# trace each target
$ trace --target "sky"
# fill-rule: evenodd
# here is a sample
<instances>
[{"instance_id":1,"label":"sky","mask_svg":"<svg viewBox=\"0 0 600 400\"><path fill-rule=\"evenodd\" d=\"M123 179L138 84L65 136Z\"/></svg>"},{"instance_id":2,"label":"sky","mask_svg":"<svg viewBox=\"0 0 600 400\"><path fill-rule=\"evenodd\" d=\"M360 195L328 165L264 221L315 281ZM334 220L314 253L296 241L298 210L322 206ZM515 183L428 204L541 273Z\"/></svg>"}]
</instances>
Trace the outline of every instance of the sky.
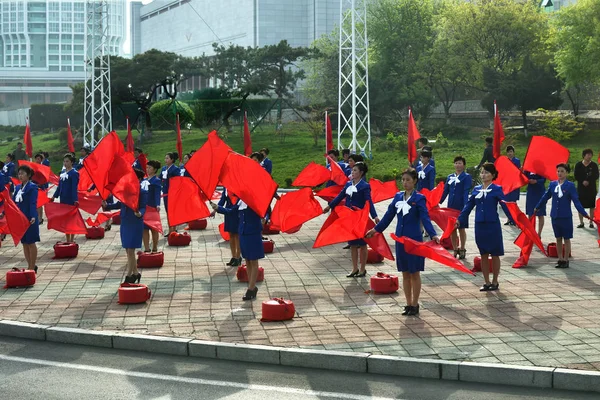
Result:
<instances>
[{"instance_id":1,"label":"sky","mask_svg":"<svg viewBox=\"0 0 600 400\"><path fill-rule=\"evenodd\" d=\"M133 0L127 0L127 7L126 16L127 20L126 29L125 35L126 33L126 39L123 44L123 48L124 54L131 54L130 43L130 29L131 23L130 8L130 4ZM152 0L142 0L142 3L145 4L152 2Z\"/></svg>"}]
</instances>

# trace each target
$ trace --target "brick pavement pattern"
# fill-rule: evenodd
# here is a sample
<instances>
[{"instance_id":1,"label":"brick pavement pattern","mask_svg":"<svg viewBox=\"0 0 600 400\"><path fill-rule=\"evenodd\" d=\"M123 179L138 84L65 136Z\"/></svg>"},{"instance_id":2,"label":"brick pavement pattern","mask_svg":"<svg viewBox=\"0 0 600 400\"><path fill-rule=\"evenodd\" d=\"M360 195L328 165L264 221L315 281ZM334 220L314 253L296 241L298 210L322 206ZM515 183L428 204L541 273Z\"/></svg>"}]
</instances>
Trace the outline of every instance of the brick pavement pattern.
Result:
<instances>
[{"instance_id":1,"label":"brick pavement pattern","mask_svg":"<svg viewBox=\"0 0 600 400\"><path fill-rule=\"evenodd\" d=\"M192 246L174 248L161 241L165 255L164 268L142 270L142 281L152 289L153 296L145 305L118 305L117 289L124 277L125 253L120 244L119 227L114 225L103 240L88 240L78 235L79 257L71 260L53 260L53 244L65 236L42 227L42 241L39 245L39 273L36 285L30 288L0 290L0 318L57 326L186 337L227 342L363 352L396 356L600 370L600 275L598 267L600 257L595 228L575 229L570 270L554 269L555 259L546 258L535 248L529 267L517 270L510 268L520 252L512 243L518 233L518 228L503 226L506 253L502 260L499 292L479 293L482 276L472 277L428 260L422 278L421 313L419 317L405 317L400 314L405 303L403 292L381 296L369 292L369 275L379 272L396 273L395 263L387 260L379 265L367 265L368 277L355 279L344 277L351 269L349 250L343 250L344 243L312 250L312 244L324 220L324 215L306 224L298 233L274 235L275 251L259 263L265 270L265 281L259 284L258 299L253 302L241 301L247 285L236 280L235 269L224 265L230 258L228 243L221 240L217 228L222 218L209 220L207 231L192 231ZM293 321L261 323L261 302L271 297L283 297L294 300L297 313ZM8 237L0 250L0 263L4 270L26 266L20 246L15 248ZM471 228L468 232L467 266L471 266L477 252ZM550 221L548 217L542 238L545 243L554 241ZM389 202L376 205L381 217ZM385 233L391 246L389 235L395 228L395 221ZM524 209L523 195L519 204Z\"/></svg>"}]
</instances>

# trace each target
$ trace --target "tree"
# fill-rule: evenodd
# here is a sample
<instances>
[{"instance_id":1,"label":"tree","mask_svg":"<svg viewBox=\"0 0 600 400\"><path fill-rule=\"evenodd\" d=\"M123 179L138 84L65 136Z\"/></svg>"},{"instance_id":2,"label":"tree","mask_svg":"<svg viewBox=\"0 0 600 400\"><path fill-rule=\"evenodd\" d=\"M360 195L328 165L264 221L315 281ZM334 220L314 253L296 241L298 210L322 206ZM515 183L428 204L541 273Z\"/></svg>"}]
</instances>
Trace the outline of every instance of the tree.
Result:
<instances>
[{"instance_id":1,"label":"tree","mask_svg":"<svg viewBox=\"0 0 600 400\"><path fill-rule=\"evenodd\" d=\"M335 30L329 35L323 35L312 44L313 56L305 61L302 65L305 70L309 72L303 88L304 93L312 105L319 105L323 108L337 108L338 102L339 78L339 31Z\"/></svg>"},{"instance_id":2,"label":"tree","mask_svg":"<svg viewBox=\"0 0 600 400\"><path fill-rule=\"evenodd\" d=\"M581 0L571 6L562 8L551 21L552 31L549 41L553 49L554 59L559 76L565 81L565 91L570 102L575 116L579 115L580 95L585 86L600 83L600 35L600 0Z\"/></svg>"}]
</instances>

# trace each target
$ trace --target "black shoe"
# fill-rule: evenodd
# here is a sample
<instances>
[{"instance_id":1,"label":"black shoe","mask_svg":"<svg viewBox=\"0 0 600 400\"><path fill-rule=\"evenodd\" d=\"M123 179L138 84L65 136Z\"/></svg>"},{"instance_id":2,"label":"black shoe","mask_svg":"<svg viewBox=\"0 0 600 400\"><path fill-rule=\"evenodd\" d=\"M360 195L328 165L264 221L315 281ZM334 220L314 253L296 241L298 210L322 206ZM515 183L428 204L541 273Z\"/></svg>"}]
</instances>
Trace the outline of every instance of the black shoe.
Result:
<instances>
[{"instance_id":1,"label":"black shoe","mask_svg":"<svg viewBox=\"0 0 600 400\"><path fill-rule=\"evenodd\" d=\"M480 292L486 292L490 290L491 284L485 284L480 288Z\"/></svg>"},{"instance_id":2,"label":"black shoe","mask_svg":"<svg viewBox=\"0 0 600 400\"><path fill-rule=\"evenodd\" d=\"M557 268L569 268L569 261L566 261L560 260L556 266L554 267Z\"/></svg>"},{"instance_id":3,"label":"black shoe","mask_svg":"<svg viewBox=\"0 0 600 400\"><path fill-rule=\"evenodd\" d=\"M346 275L346 277L351 278L357 277L359 273L359 271L354 271L350 273L351 274Z\"/></svg>"},{"instance_id":4,"label":"black shoe","mask_svg":"<svg viewBox=\"0 0 600 400\"><path fill-rule=\"evenodd\" d=\"M584 228L585 224L584 226L584 223L581 223L575 227L580 228Z\"/></svg>"},{"instance_id":5,"label":"black shoe","mask_svg":"<svg viewBox=\"0 0 600 400\"><path fill-rule=\"evenodd\" d=\"M356 275L356 277L365 277L367 273L366 269L365 271L361 272Z\"/></svg>"},{"instance_id":6,"label":"black shoe","mask_svg":"<svg viewBox=\"0 0 600 400\"><path fill-rule=\"evenodd\" d=\"M124 283L134 283L137 276L134 274L130 275L132 276L125 276Z\"/></svg>"},{"instance_id":7,"label":"black shoe","mask_svg":"<svg viewBox=\"0 0 600 400\"><path fill-rule=\"evenodd\" d=\"M343 247L343 249L350 249L351 246L349 245L345 245L347 246Z\"/></svg>"},{"instance_id":8,"label":"black shoe","mask_svg":"<svg viewBox=\"0 0 600 400\"><path fill-rule=\"evenodd\" d=\"M495 291L499 289L499 284L493 284L489 285L489 291Z\"/></svg>"},{"instance_id":9,"label":"black shoe","mask_svg":"<svg viewBox=\"0 0 600 400\"><path fill-rule=\"evenodd\" d=\"M592 228L593 230L594 226L594 225L591 221L589 224L589 228Z\"/></svg>"},{"instance_id":10,"label":"black shoe","mask_svg":"<svg viewBox=\"0 0 600 400\"><path fill-rule=\"evenodd\" d=\"M36 275L37 275L38 267L37 265L33 267L35 268L33 269Z\"/></svg>"},{"instance_id":11,"label":"black shoe","mask_svg":"<svg viewBox=\"0 0 600 400\"><path fill-rule=\"evenodd\" d=\"M411 306L409 312L406 314L410 316L415 316L419 314L419 305L415 306Z\"/></svg>"},{"instance_id":12,"label":"black shoe","mask_svg":"<svg viewBox=\"0 0 600 400\"><path fill-rule=\"evenodd\" d=\"M250 300L255 299L257 295L258 289L256 286L253 290L248 289L246 293L243 297L242 300L247 301L245 300Z\"/></svg>"},{"instance_id":13,"label":"black shoe","mask_svg":"<svg viewBox=\"0 0 600 400\"><path fill-rule=\"evenodd\" d=\"M400 314L403 315L407 315L409 312L411 308L412 307L407 305L404 307L404 311Z\"/></svg>"},{"instance_id":14,"label":"black shoe","mask_svg":"<svg viewBox=\"0 0 600 400\"><path fill-rule=\"evenodd\" d=\"M108 231L112 230L111 229L111 225L107 225L105 228L105 232Z\"/></svg>"},{"instance_id":15,"label":"black shoe","mask_svg":"<svg viewBox=\"0 0 600 400\"><path fill-rule=\"evenodd\" d=\"M138 275L134 274L131 276L134 277L132 282L130 283L140 283L141 278L142 274L141 273L137 273L137 274Z\"/></svg>"},{"instance_id":16,"label":"black shoe","mask_svg":"<svg viewBox=\"0 0 600 400\"><path fill-rule=\"evenodd\" d=\"M227 266L232 266L233 264L236 260L235 258L231 258L229 262L226 263Z\"/></svg>"},{"instance_id":17,"label":"black shoe","mask_svg":"<svg viewBox=\"0 0 600 400\"><path fill-rule=\"evenodd\" d=\"M242 265L242 259L240 258L232 258L231 264L228 264L232 267L238 267Z\"/></svg>"},{"instance_id":18,"label":"black shoe","mask_svg":"<svg viewBox=\"0 0 600 400\"><path fill-rule=\"evenodd\" d=\"M511 224L511 222L509 221L506 222L502 225L507 226Z\"/></svg>"},{"instance_id":19,"label":"black shoe","mask_svg":"<svg viewBox=\"0 0 600 400\"><path fill-rule=\"evenodd\" d=\"M459 259L461 260L466 259L466 249L460 249L458 250L459 254Z\"/></svg>"}]
</instances>

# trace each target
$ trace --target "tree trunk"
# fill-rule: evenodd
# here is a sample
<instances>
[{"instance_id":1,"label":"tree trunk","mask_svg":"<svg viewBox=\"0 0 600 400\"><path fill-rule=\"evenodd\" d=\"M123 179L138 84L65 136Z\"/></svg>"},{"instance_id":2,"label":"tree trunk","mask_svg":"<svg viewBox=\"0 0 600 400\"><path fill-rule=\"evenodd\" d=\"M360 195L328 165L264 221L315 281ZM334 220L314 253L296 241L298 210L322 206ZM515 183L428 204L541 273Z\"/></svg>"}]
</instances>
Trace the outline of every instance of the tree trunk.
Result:
<instances>
[{"instance_id":1,"label":"tree trunk","mask_svg":"<svg viewBox=\"0 0 600 400\"><path fill-rule=\"evenodd\" d=\"M568 89L565 90L571 104L573 112L574 112L574 117L577 117L579 113L579 95L580 91L579 86L576 86L574 95L572 95L570 90Z\"/></svg>"},{"instance_id":2,"label":"tree trunk","mask_svg":"<svg viewBox=\"0 0 600 400\"><path fill-rule=\"evenodd\" d=\"M446 120L446 125L450 125L451 119L450 109L451 105L450 103L444 102L443 104Z\"/></svg>"},{"instance_id":3,"label":"tree trunk","mask_svg":"<svg viewBox=\"0 0 600 400\"><path fill-rule=\"evenodd\" d=\"M525 137L528 137L528 132L527 115L527 111L526 109L522 109L521 112L522 112L522 116L524 129L524 133Z\"/></svg>"}]
</instances>

